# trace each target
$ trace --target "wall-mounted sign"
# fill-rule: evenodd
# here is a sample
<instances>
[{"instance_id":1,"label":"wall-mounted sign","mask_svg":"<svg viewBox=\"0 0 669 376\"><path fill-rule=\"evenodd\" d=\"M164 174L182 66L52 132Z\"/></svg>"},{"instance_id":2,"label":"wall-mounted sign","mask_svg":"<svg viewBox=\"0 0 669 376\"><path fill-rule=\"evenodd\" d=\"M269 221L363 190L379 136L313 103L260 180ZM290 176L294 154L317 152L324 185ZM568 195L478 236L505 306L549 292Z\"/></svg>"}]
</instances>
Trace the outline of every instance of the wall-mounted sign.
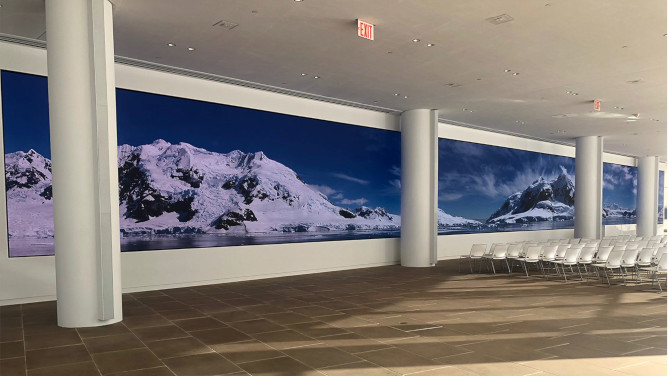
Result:
<instances>
[{"instance_id":1,"label":"wall-mounted sign","mask_svg":"<svg viewBox=\"0 0 669 376\"><path fill-rule=\"evenodd\" d=\"M358 19L358 36L371 40L374 40L374 25Z\"/></svg>"},{"instance_id":2,"label":"wall-mounted sign","mask_svg":"<svg viewBox=\"0 0 669 376\"><path fill-rule=\"evenodd\" d=\"M594 100L594 110L596 111L600 111L601 109L601 101L599 100Z\"/></svg>"}]
</instances>

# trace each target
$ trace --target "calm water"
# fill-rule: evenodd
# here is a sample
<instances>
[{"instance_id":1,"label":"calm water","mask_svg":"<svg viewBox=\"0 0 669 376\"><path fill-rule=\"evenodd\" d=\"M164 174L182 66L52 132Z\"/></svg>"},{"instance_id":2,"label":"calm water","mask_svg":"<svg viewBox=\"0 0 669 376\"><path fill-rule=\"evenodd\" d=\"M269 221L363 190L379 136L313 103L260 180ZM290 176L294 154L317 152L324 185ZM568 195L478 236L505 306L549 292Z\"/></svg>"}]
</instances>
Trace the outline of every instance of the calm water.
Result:
<instances>
[{"instance_id":1,"label":"calm water","mask_svg":"<svg viewBox=\"0 0 669 376\"><path fill-rule=\"evenodd\" d=\"M574 227L574 223L573 219L568 221L549 221L535 222L523 224L506 224L475 226L468 226L449 228L441 228L437 231L439 235L461 234L480 233L505 232L524 231L549 230L564 229L570 229Z\"/></svg>"},{"instance_id":2,"label":"calm water","mask_svg":"<svg viewBox=\"0 0 669 376\"><path fill-rule=\"evenodd\" d=\"M212 247L234 246L310 242L365 239L400 237L400 230L392 231L374 231L354 232L350 231L319 233L279 233L226 235L202 234L176 237L172 236L126 237L121 238L121 248L123 252L174 249Z\"/></svg>"}]
</instances>

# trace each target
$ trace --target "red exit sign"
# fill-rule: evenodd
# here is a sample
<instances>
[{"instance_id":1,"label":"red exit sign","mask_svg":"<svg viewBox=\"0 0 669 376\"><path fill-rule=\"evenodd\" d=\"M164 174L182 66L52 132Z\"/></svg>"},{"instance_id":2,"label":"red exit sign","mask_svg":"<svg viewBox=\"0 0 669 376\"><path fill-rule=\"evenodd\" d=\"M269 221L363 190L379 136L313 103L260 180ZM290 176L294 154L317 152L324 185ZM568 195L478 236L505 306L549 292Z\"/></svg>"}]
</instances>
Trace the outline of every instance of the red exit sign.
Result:
<instances>
[{"instance_id":1,"label":"red exit sign","mask_svg":"<svg viewBox=\"0 0 669 376\"><path fill-rule=\"evenodd\" d=\"M371 40L374 40L374 25L358 19L358 36Z\"/></svg>"}]
</instances>

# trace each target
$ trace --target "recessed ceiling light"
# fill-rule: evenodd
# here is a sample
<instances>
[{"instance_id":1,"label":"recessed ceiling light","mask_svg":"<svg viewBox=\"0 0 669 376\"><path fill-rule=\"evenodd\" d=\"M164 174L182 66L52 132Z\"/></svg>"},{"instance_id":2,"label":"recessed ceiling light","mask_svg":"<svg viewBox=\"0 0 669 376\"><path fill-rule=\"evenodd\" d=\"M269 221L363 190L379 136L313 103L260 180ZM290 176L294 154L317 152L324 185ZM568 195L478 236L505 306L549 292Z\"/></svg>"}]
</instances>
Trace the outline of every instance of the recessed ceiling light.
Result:
<instances>
[{"instance_id":1,"label":"recessed ceiling light","mask_svg":"<svg viewBox=\"0 0 669 376\"><path fill-rule=\"evenodd\" d=\"M399 93L394 93L394 96L399 96Z\"/></svg>"},{"instance_id":2,"label":"recessed ceiling light","mask_svg":"<svg viewBox=\"0 0 669 376\"><path fill-rule=\"evenodd\" d=\"M421 42L419 41L421 40L416 38L411 41L416 43L419 42Z\"/></svg>"},{"instance_id":3,"label":"recessed ceiling light","mask_svg":"<svg viewBox=\"0 0 669 376\"><path fill-rule=\"evenodd\" d=\"M571 94L572 92L573 91L569 90L565 92L568 94Z\"/></svg>"},{"instance_id":4,"label":"recessed ceiling light","mask_svg":"<svg viewBox=\"0 0 669 376\"><path fill-rule=\"evenodd\" d=\"M192 47L188 47L187 50L189 51L193 51L196 49Z\"/></svg>"},{"instance_id":5,"label":"recessed ceiling light","mask_svg":"<svg viewBox=\"0 0 669 376\"><path fill-rule=\"evenodd\" d=\"M301 73L301 76L305 76L308 74L305 73Z\"/></svg>"},{"instance_id":6,"label":"recessed ceiling light","mask_svg":"<svg viewBox=\"0 0 669 376\"><path fill-rule=\"evenodd\" d=\"M173 43L168 43L166 44L170 47L174 47L177 46Z\"/></svg>"},{"instance_id":7,"label":"recessed ceiling light","mask_svg":"<svg viewBox=\"0 0 669 376\"><path fill-rule=\"evenodd\" d=\"M304 0L293 0L296 2L301 2Z\"/></svg>"},{"instance_id":8,"label":"recessed ceiling light","mask_svg":"<svg viewBox=\"0 0 669 376\"><path fill-rule=\"evenodd\" d=\"M516 72L512 74L515 76L518 76L519 74L520 73Z\"/></svg>"},{"instance_id":9,"label":"recessed ceiling light","mask_svg":"<svg viewBox=\"0 0 669 376\"><path fill-rule=\"evenodd\" d=\"M505 69L504 72L508 72L507 73L512 71L509 69Z\"/></svg>"},{"instance_id":10,"label":"recessed ceiling light","mask_svg":"<svg viewBox=\"0 0 669 376\"><path fill-rule=\"evenodd\" d=\"M575 96L580 95L578 93L574 92L571 94Z\"/></svg>"},{"instance_id":11,"label":"recessed ceiling light","mask_svg":"<svg viewBox=\"0 0 669 376\"><path fill-rule=\"evenodd\" d=\"M404 96L404 99L408 99L408 96Z\"/></svg>"},{"instance_id":12,"label":"recessed ceiling light","mask_svg":"<svg viewBox=\"0 0 669 376\"><path fill-rule=\"evenodd\" d=\"M314 76L314 79L318 79L321 77L319 76ZM302 0L300 0L300 1L301 1Z\"/></svg>"},{"instance_id":13,"label":"recessed ceiling light","mask_svg":"<svg viewBox=\"0 0 669 376\"><path fill-rule=\"evenodd\" d=\"M427 47L432 47L436 45L433 43L429 43L428 42Z\"/></svg>"}]
</instances>

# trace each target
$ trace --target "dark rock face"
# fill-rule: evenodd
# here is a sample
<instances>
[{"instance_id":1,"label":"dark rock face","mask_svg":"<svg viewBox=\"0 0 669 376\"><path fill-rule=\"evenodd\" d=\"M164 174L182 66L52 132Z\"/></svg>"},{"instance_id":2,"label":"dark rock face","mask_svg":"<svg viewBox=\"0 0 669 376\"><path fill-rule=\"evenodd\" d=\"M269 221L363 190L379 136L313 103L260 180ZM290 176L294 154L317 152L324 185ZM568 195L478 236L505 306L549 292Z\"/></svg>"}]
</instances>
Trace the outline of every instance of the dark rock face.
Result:
<instances>
[{"instance_id":1,"label":"dark rock face","mask_svg":"<svg viewBox=\"0 0 669 376\"><path fill-rule=\"evenodd\" d=\"M204 175L201 175L198 170L192 168L186 169L176 168L176 174L174 174L170 177L176 178L185 182L193 188L199 188L204 178Z\"/></svg>"},{"instance_id":2,"label":"dark rock face","mask_svg":"<svg viewBox=\"0 0 669 376\"><path fill-rule=\"evenodd\" d=\"M217 229L222 229L227 230L231 227L244 225L244 222L256 222L257 218L251 209L245 209L243 213L232 211L226 213L220 216L214 220L211 224L211 226Z\"/></svg>"},{"instance_id":3,"label":"dark rock face","mask_svg":"<svg viewBox=\"0 0 669 376\"><path fill-rule=\"evenodd\" d=\"M364 206L363 207L355 209L355 213L359 216L366 219L380 218L393 220L392 218L386 210L386 209L382 207L378 207L374 209Z\"/></svg>"},{"instance_id":4,"label":"dark rock face","mask_svg":"<svg viewBox=\"0 0 669 376\"><path fill-rule=\"evenodd\" d=\"M50 185L44 189L39 195L47 200L51 200L53 196L52 191L52 186Z\"/></svg>"},{"instance_id":5,"label":"dark rock face","mask_svg":"<svg viewBox=\"0 0 669 376\"><path fill-rule=\"evenodd\" d=\"M345 218L349 219L351 218L355 218L356 216L355 214L350 211L345 209L341 209L338 214Z\"/></svg>"},{"instance_id":6,"label":"dark rock face","mask_svg":"<svg viewBox=\"0 0 669 376\"><path fill-rule=\"evenodd\" d=\"M174 198L169 196L161 195L150 183L145 173L137 165L140 158L138 154L134 154L118 169L119 181L119 198L122 203L125 202L127 210L124 217L134 219L138 222L148 221L152 217L158 217L166 213L177 213L179 222L186 222L193 218L197 211L191 207L195 197Z\"/></svg>"},{"instance_id":7,"label":"dark rock face","mask_svg":"<svg viewBox=\"0 0 669 376\"><path fill-rule=\"evenodd\" d=\"M515 193L507 198L500 208L496 211L488 218L487 223L493 223L496 218L509 214L518 214L523 213L535 208L542 209L552 212L556 211L554 205L564 208L560 203L573 208L574 202L574 185L570 178L564 173L558 176L554 181L548 182L541 178L535 181L528 187L524 191ZM539 217L525 217L521 219L517 219L517 222L531 222L535 221L546 220ZM573 216L562 213L557 213L552 219L557 220L571 219Z\"/></svg>"}]
</instances>

